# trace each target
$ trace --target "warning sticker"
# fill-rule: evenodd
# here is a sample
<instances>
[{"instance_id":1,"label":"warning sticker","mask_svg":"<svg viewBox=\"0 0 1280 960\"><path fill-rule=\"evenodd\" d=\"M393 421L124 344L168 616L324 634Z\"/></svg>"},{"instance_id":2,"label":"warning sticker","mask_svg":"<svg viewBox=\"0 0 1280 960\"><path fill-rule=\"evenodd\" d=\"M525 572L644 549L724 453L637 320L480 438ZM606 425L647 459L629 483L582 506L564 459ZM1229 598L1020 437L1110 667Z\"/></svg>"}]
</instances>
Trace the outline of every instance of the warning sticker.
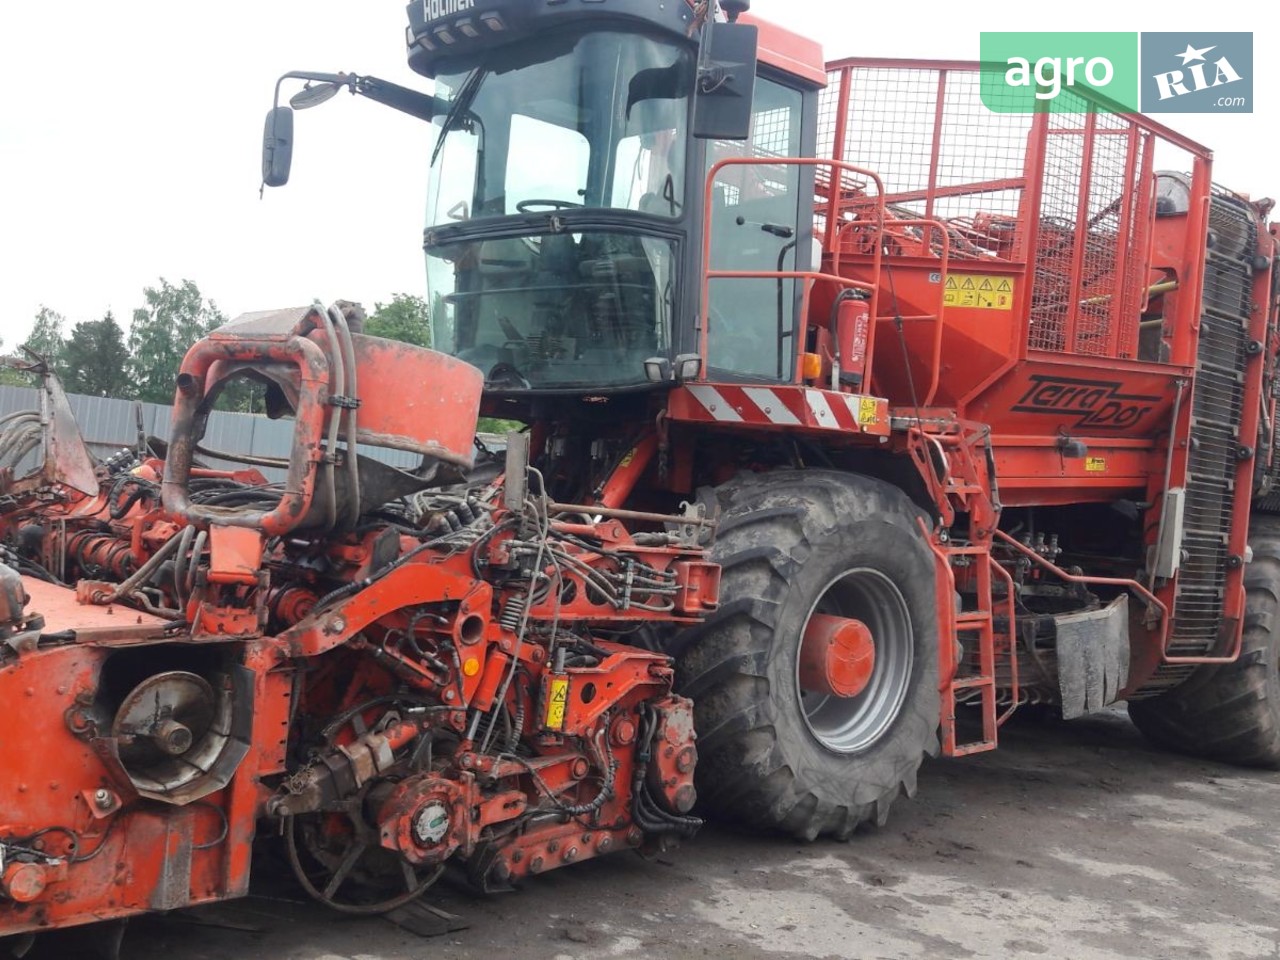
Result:
<instances>
[{"instance_id":1,"label":"warning sticker","mask_svg":"<svg viewBox=\"0 0 1280 960\"><path fill-rule=\"evenodd\" d=\"M1105 458L1101 457L1087 457L1085 461L1085 471L1095 473L1106 472L1107 468L1107 462Z\"/></svg>"},{"instance_id":2,"label":"warning sticker","mask_svg":"<svg viewBox=\"0 0 1280 960\"><path fill-rule=\"evenodd\" d=\"M1016 289L1016 281L1008 276L955 273L947 275L944 291L944 306L965 308L1009 311L1013 309L1013 300Z\"/></svg>"},{"instance_id":3,"label":"warning sticker","mask_svg":"<svg viewBox=\"0 0 1280 960\"><path fill-rule=\"evenodd\" d=\"M859 402L859 407L857 417L859 425L864 426L872 425L878 422L878 401L873 397L862 397Z\"/></svg>"},{"instance_id":4,"label":"warning sticker","mask_svg":"<svg viewBox=\"0 0 1280 960\"><path fill-rule=\"evenodd\" d=\"M565 679L552 679L549 685L545 728L559 730L564 727L569 687L569 681Z\"/></svg>"}]
</instances>

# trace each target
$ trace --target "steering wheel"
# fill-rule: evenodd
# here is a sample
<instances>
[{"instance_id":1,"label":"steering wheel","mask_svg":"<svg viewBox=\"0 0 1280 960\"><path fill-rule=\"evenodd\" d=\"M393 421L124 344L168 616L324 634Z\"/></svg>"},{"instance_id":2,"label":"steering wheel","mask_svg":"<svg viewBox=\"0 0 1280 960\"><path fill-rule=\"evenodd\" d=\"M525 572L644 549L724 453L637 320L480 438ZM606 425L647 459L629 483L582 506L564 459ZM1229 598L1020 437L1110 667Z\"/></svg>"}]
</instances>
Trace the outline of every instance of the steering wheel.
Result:
<instances>
[{"instance_id":1,"label":"steering wheel","mask_svg":"<svg viewBox=\"0 0 1280 960\"><path fill-rule=\"evenodd\" d=\"M529 208L549 208L553 210L584 208L585 204L557 199L527 199L516 203L516 210L521 213L533 213L538 211Z\"/></svg>"}]
</instances>

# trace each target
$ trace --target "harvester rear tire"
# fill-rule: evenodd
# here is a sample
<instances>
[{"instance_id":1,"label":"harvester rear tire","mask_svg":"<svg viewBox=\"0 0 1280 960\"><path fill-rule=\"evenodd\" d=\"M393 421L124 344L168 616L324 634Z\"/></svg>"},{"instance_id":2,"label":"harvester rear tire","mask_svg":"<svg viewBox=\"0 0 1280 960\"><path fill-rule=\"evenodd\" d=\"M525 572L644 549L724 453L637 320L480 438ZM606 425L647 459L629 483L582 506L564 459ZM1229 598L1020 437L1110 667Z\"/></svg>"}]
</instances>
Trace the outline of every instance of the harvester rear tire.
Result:
<instances>
[{"instance_id":1,"label":"harvester rear tire","mask_svg":"<svg viewBox=\"0 0 1280 960\"><path fill-rule=\"evenodd\" d=\"M1161 697L1129 703L1129 714L1136 725L1152 743L1178 752L1244 766L1280 769L1280 517L1255 516L1251 524L1250 542L1254 560L1245 570L1246 601L1242 651L1234 664L1203 668L1180 686Z\"/></svg>"},{"instance_id":2,"label":"harvester rear tire","mask_svg":"<svg viewBox=\"0 0 1280 960\"><path fill-rule=\"evenodd\" d=\"M937 755L939 715L935 565L919 522L925 516L900 490L879 480L831 471L788 470L742 476L715 490L722 516L712 556L723 568L721 607L706 623L674 639L680 690L693 699L699 740L698 790L705 809L716 818L811 840L825 834L847 839L861 823L885 823L893 799L915 793L918 770L925 755ZM876 666L865 692L854 698L825 697L802 691L797 666L801 635L814 612L859 618L870 627L876 648Z\"/></svg>"}]
</instances>

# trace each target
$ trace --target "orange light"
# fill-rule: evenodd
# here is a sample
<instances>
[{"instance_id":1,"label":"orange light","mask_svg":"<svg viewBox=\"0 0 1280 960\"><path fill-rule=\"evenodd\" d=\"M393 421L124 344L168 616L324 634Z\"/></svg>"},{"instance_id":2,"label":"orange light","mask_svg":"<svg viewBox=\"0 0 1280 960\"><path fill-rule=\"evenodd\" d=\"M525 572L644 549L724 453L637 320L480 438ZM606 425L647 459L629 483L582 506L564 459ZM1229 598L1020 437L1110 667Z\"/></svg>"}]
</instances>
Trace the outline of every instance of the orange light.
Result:
<instances>
[{"instance_id":1,"label":"orange light","mask_svg":"<svg viewBox=\"0 0 1280 960\"><path fill-rule=\"evenodd\" d=\"M463 671L467 677L474 677L480 672L480 663L478 659L474 658L468 658L463 665Z\"/></svg>"},{"instance_id":2,"label":"orange light","mask_svg":"<svg viewBox=\"0 0 1280 960\"><path fill-rule=\"evenodd\" d=\"M802 357L802 377L806 380L817 380L821 378L823 370L822 358L819 354L809 353L805 353Z\"/></svg>"}]
</instances>

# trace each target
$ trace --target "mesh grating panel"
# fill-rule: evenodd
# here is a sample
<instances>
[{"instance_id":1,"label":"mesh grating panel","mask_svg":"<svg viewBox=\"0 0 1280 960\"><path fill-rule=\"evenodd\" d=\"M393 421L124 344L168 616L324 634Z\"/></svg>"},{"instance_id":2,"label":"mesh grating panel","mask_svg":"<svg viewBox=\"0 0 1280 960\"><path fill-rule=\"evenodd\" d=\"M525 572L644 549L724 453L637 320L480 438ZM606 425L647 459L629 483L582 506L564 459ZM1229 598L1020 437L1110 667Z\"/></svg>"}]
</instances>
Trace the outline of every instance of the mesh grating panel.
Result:
<instances>
[{"instance_id":1,"label":"mesh grating panel","mask_svg":"<svg viewBox=\"0 0 1280 960\"><path fill-rule=\"evenodd\" d=\"M1010 112L993 111L983 99L977 67L910 62L848 60L832 67L819 104L819 153L875 171L883 180L889 235L902 236L892 219L936 219L946 224L952 262L989 260L1027 265L1026 336L1029 349L1099 358L1137 358L1150 337L1141 325L1150 283L1150 244L1156 208L1151 185L1157 147L1188 151L1141 117L1090 111L1079 94L1064 89L1056 105L1074 112L1028 113L1023 92L1010 88L987 94L1009 97ZM853 233L830 219L845 221L865 215L867 201L851 183L836 190L819 174L817 199L818 221L830 246L855 255L863 251L847 243ZM903 254L939 256L938 245L922 250L907 242Z\"/></svg>"},{"instance_id":2,"label":"mesh grating panel","mask_svg":"<svg viewBox=\"0 0 1280 960\"><path fill-rule=\"evenodd\" d=\"M980 100L978 74L965 70L866 66L848 71L849 109L844 122L844 160L875 171L883 178L886 199L898 219L930 218L944 220L951 228L951 256L958 259L1013 259L1021 254L1023 245L1020 214L1024 197L1023 169L1032 122L1028 115L991 112ZM841 121L837 114L846 73L835 71L820 101L819 155L830 156L836 148Z\"/></svg>"},{"instance_id":3,"label":"mesh grating panel","mask_svg":"<svg viewBox=\"0 0 1280 960\"><path fill-rule=\"evenodd\" d=\"M1148 236L1148 207L1139 188L1144 172L1145 141L1128 119L1110 114L1055 114L1047 134L1029 344L1031 348L1104 357L1133 355L1146 266L1146 240Z\"/></svg>"}]
</instances>

